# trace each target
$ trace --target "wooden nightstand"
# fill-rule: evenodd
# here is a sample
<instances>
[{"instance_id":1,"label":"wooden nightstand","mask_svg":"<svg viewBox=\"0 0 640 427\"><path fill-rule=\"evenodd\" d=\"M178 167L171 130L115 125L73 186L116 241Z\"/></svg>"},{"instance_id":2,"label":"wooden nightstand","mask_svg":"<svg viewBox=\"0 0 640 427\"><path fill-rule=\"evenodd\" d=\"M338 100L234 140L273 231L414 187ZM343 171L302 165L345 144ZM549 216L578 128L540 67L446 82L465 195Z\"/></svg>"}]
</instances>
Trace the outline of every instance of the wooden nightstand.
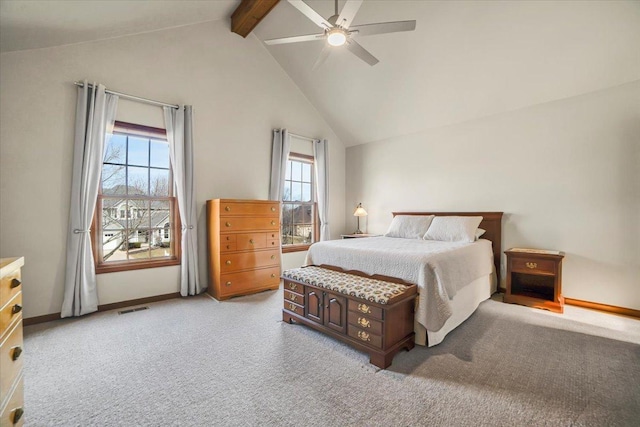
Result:
<instances>
[{"instance_id":1,"label":"wooden nightstand","mask_svg":"<svg viewBox=\"0 0 640 427\"><path fill-rule=\"evenodd\" d=\"M340 236L343 239L357 238L374 237L380 236L382 235L376 234L344 234Z\"/></svg>"},{"instance_id":2,"label":"wooden nightstand","mask_svg":"<svg viewBox=\"0 0 640 427\"><path fill-rule=\"evenodd\" d=\"M564 301L561 292L562 261L565 253L558 251L518 248L513 248L505 251L507 259L507 274L506 293L503 300L508 303L514 303L548 310L563 313Z\"/></svg>"}]
</instances>

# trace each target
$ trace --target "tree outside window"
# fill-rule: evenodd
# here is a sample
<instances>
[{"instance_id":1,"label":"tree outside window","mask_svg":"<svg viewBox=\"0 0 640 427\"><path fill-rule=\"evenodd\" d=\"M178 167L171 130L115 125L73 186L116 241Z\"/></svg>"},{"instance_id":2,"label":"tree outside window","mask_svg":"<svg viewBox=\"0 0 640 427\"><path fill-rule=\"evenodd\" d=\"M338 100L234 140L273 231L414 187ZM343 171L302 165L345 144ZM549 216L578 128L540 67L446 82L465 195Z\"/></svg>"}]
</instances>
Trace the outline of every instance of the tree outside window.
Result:
<instances>
[{"instance_id":1,"label":"tree outside window","mask_svg":"<svg viewBox=\"0 0 640 427\"><path fill-rule=\"evenodd\" d=\"M282 208L282 243L284 252L306 249L317 240L317 217L314 186L313 158L302 154L290 153L284 182Z\"/></svg>"},{"instance_id":2,"label":"tree outside window","mask_svg":"<svg viewBox=\"0 0 640 427\"><path fill-rule=\"evenodd\" d=\"M179 264L179 230L176 223L178 217L176 201L173 195L173 181L169 157L169 147L164 130L117 122L113 134L107 136L102 169L101 185L97 203L94 238L97 264L96 273Z\"/></svg>"}]
</instances>

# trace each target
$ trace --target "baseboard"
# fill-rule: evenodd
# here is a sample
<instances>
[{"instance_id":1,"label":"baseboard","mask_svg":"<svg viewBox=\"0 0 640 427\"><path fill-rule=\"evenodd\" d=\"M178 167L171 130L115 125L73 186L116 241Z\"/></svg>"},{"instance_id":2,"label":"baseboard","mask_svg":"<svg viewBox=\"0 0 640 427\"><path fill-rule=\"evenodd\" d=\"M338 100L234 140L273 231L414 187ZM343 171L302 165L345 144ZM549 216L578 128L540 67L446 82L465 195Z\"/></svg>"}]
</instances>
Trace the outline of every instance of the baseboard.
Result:
<instances>
[{"instance_id":1,"label":"baseboard","mask_svg":"<svg viewBox=\"0 0 640 427\"><path fill-rule=\"evenodd\" d=\"M161 301L180 297L181 296L179 292L174 293L166 294L131 300L108 304L98 306L98 311L105 311L138 305Z\"/></svg>"},{"instance_id":2,"label":"baseboard","mask_svg":"<svg viewBox=\"0 0 640 427\"><path fill-rule=\"evenodd\" d=\"M574 299L565 297L564 299L565 303L570 305L612 313L638 318L640 318L640 310L638 310L610 305L592 302Z\"/></svg>"},{"instance_id":3,"label":"baseboard","mask_svg":"<svg viewBox=\"0 0 640 427\"><path fill-rule=\"evenodd\" d=\"M50 314L28 318L23 319L23 325L26 326L42 323L48 322L56 320L58 320L62 317L60 317L61 313L56 313Z\"/></svg>"},{"instance_id":4,"label":"baseboard","mask_svg":"<svg viewBox=\"0 0 640 427\"><path fill-rule=\"evenodd\" d=\"M100 305L98 307L98 312L107 311L127 307L161 301L181 297L180 292L160 295L124 301L115 303ZM23 319L23 325L26 326L48 322L61 319L61 312L28 318Z\"/></svg>"}]
</instances>

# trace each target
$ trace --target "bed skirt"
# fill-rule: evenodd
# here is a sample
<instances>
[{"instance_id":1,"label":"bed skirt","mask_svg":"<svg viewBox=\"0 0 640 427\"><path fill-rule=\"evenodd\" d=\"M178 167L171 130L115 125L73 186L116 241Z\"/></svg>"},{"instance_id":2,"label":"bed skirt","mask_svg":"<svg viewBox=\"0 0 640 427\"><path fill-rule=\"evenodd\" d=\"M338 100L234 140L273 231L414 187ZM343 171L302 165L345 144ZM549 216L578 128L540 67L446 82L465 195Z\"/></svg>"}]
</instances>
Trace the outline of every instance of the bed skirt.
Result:
<instances>
[{"instance_id":1,"label":"bed skirt","mask_svg":"<svg viewBox=\"0 0 640 427\"><path fill-rule=\"evenodd\" d=\"M446 335L466 320L477 308L481 302L487 300L496 290L496 276L494 273L480 278L459 290L455 296L451 301L452 315L438 331L429 331L416 320L414 320L415 344L430 347L438 344L442 342ZM419 299L415 299L417 304Z\"/></svg>"}]
</instances>

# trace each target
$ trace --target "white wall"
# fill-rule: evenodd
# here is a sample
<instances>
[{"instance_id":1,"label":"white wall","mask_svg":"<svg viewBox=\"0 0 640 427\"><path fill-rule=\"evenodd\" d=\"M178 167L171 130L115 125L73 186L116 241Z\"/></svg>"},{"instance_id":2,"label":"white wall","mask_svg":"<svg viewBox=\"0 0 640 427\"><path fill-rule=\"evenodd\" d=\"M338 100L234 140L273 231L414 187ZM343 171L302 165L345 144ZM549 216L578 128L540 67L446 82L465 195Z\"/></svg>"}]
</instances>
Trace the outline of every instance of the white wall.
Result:
<instances>
[{"instance_id":1,"label":"white wall","mask_svg":"<svg viewBox=\"0 0 640 427\"><path fill-rule=\"evenodd\" d=\"M255 37L242 38L231 33L226 22L218 21L151 33L96 42L4 54L0 55L0 256L25 256L24 279L24 305L26 318L59 312L63 296L65 249L69 205L76 90L72 82L85 78L102 83L114 90L171 103L192 104L195 112L196 172L201 280L206 280L205 200L216 198L266 199L268 195L272 128L286 127L294 133L330 139L331 223L336 236L344 226L344 147L326 123ZM165 268L98 275L99 304L104 304L179 291L179 267ZM160 110L122 100L117 118L154 126L163 126ZM285 255L284 265L300 265L303 254Z\"/></svg>"},{"instance_id":2,"label":"white wall","mask_svg":"<svg viewBox=\"0 0 640 427\"><path fill-rule=\"evenodd\" d=\"M621 86L455 125L433 129L416 134L347 148L347 173L346 224L350 231L355 225L352 208L360 201L368 212L368 232L384 233L391 220L391 212L407 210L476 211L504 211L502 249L518 246L563 250L566 254L563 265L563 295L567 297L640 310L640 80Z\"/></svg>"}]
</instances>

